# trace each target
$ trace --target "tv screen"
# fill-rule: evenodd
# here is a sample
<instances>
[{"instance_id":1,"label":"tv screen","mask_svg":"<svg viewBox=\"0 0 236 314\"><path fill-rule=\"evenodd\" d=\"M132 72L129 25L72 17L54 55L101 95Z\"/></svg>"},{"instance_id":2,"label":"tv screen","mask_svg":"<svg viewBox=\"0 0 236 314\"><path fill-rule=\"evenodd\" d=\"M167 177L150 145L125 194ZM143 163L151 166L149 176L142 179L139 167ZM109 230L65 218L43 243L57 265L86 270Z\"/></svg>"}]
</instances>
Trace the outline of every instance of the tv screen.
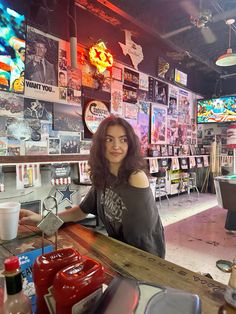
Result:
<instances>
[{"instance_id":1,"label":"tv screen","mask_svg":"<svg viewBox=\"0 0 236 314\"><path fill-rule=\"evenodd\" d=\"M226 96L218 98L203 99L199 99L197 102L197 122L200 123L219 123L236 122L236 96Z\"/></svg>"},{"instance_id":2,"label":"tv screen","mask_svg":"<svg viewBox=\"0 0 236 314\"><path fill-rule=\"evenodd\" d=\"M25 36L26 32L25 21L25 17L14 10L10 8L5 0L0 0L0 65L0 90L11 91L18 93L24 93L24 82L25 60Z\"/></svg>"}]
</instances>

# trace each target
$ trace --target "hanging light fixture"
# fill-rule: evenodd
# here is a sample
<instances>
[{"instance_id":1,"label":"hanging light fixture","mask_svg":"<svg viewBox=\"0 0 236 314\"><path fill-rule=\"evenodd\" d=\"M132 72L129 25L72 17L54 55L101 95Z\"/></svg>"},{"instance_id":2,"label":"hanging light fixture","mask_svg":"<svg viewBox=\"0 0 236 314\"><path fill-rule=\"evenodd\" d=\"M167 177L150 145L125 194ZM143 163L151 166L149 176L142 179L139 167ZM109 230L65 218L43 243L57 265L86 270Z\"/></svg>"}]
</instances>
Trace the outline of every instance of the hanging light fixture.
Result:
<instances>
[{"instance_id":1,"label":"hanging light fixture","mask_svg":"<svg viewBox=\"0 0 236 314\"><path fill-rule=\"evenodd\" d=\"M229 47L226 52L226 53L218 57L218 58L216 61L216 65L224 67L236 65L236 53L234 53L232 52L231 43L231 25L236 21L233 19L228 19L226 22L226 23L229 27Z\"/></svg>"}]
</instances>

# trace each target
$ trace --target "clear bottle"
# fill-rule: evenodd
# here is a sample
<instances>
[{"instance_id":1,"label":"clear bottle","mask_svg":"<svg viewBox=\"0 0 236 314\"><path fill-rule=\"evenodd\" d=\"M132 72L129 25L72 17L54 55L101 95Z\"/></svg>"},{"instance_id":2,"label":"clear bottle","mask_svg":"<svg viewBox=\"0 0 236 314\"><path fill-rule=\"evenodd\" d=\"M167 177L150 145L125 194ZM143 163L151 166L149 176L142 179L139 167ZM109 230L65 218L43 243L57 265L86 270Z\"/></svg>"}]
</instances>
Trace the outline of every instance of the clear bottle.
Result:
<instances>
[{"instance_id":1,"label":"clear bottle","mask_svg":"<svg viewBox=\"0 0 236 314\"><path fill-rule=\"evenodd\" d=\"M20 269L19 260L17 256L13 256L5 260L4 265L4 270L3 274L5 277L7 296L6 300L3 305L3 314L32 314L32 308L31 303L29 297L24 294L22 288L22 277Z\"/></svg>"},{"instance_id":2,"label":"clear bottle","mask_svg":"<svg viewBox=\"0 0 236 314\"><path fill-rule=\"evenodd\" d=\"M29 186L29 178L26 164L24 167L23 180L24 188L30 187Z\"/></svg>"},{"instance_id":3,"label":"clear bottle","mask_svg":"<svg viewBox=\"0 0 236 314\"><path fill-rule=\"evenodd\" d=\"M236 314L236 265L233 265L228 285L226 289L224 297L226 302L225 303L225 304L220 307L218 314Z\"/></svg>"}]
</instances>

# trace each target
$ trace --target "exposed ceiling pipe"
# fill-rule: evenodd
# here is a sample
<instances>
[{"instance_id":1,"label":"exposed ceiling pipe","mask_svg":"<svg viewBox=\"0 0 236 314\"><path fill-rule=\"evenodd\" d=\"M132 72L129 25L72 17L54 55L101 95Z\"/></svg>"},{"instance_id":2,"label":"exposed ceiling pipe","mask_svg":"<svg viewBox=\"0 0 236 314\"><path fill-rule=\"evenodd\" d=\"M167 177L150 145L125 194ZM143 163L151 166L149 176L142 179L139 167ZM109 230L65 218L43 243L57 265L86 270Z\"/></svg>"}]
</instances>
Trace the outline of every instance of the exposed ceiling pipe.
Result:
<instances>
[{"instance_id":1,"label":"exposed ceiling pipe","mask_svg":"<svg viewBox=\"0 0 236 314\"><path fill-rule=\"evenodd\" d=\"M233 73L229 74L221 75L220 78L223 79L232 78L230 77L236 76L236 73Z\"/></svg>"},{"instance_id":2,"label":"exposed ceiling pipe","mask_svg":"<svg viewBox=\"0 0 236 314\"><path fill-rule=\"evenodd\" d=\"M140 28L148 33L152 34L155 37L159 40L164 40L169 47L178 52L186 53L186 49L183 49L177 46L167 39L163 39L161 34L158 31L151 27L141 22L121 9L116 6L110 2L106 0L95 0L117 14L121 16L127 20ZM211 69L219 74L222 74L221 70L216 67L213 63L211 64L206 60L201 59L199 56L197 56L191 52L191 56L196 60L207 66Z\"/></svg>"},{"instance_id":3,"label":"exposed ceiling pipe","mask_svg":"<svg viewBox=\"0 0 236 314\"><path fill-rule=\"evenodd\" d=\"M75 0L69 0L69 23L70 44L70 49L71 67L73 68L77 68L77 34L76 19L76 15Z\"/></svg>"},{"instance_id":4,"label":"exposed ceiling pipe","mask_svg":"<svg viewBox=\"0 0 236 314\"><path fill-rule=\"evenodd\" d=\"M220 4L215 0L210 0L210 1L212 5L215 9L217 12L218 13L222 13L223 15L224 11L224 10ZM236 35L236 25L232 25L231 30L232 28L232 30Z\"/></svg>"}]
</instances>

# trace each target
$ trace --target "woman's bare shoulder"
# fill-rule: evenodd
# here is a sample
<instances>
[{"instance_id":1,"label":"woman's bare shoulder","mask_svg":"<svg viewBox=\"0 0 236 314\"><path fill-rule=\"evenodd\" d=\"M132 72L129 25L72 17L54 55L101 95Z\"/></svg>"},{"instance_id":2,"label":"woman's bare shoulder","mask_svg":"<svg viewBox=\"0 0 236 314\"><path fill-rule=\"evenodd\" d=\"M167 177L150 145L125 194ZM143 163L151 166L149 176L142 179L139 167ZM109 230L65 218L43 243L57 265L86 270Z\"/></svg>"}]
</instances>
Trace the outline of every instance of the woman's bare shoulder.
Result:
<instances>
[{"instance_id":1,"label":"woman's bare shoulder","mask_svg":"<svg viewBox=\"0 0 236 314\"><path fill-rule=\"evenodd\" d=\"M147 176L145 172L141 170L132 173L129 178L129 184L134 187L143 188L145 188L149 186L149 181Z\"/></svg>"}]
</instances>

